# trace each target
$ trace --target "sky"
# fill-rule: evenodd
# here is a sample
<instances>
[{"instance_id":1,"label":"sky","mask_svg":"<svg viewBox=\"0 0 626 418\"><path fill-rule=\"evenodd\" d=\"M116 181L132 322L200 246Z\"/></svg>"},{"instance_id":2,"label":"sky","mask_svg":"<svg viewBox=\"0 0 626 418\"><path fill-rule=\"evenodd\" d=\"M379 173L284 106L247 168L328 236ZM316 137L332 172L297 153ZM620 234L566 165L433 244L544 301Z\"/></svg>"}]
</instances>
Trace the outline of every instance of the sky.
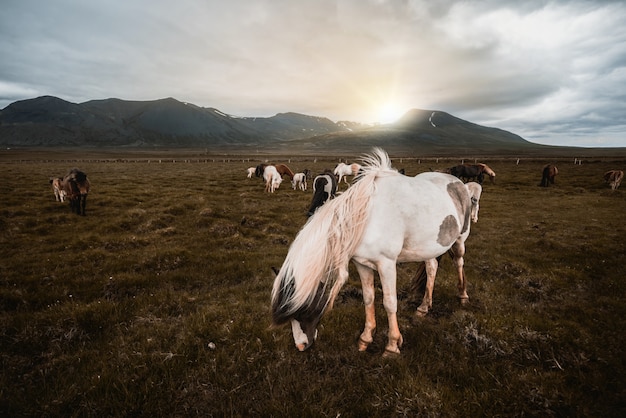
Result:
<instances>
[{"instance_id":1,"label":"sky","mask_svg":"<svg viewBox=\"0 0 626 418\"><path fill-rule=\"evenodd\" d=\"M485 0L481 1L423 0L115 0L100 1L66 0L2 0L0 18L0 110L16 101L49 94L77 104L94 99L154 100L169 97L236 116L268 117L285 111L365 123L390 123L412 108L444 111L471 122L507 130L535 143L595 147L626 146L626 1L565 0Z\"/></svg>"}]
</instances>

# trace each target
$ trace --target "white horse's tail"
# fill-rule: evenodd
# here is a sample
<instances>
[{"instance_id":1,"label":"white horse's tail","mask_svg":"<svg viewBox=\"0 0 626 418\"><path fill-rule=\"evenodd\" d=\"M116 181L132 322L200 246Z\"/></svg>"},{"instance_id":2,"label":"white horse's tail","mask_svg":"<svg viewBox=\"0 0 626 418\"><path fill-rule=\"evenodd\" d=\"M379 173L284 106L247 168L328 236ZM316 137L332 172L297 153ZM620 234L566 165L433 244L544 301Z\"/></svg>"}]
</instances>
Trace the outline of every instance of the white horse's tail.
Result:
<instances>
[{"instance_id":1,"label":"white horse's tail","mask_svg":"<svg viewBox=\"0 0 626 418\"><path fill-rule=\"evenodd\" d=\"M274 282L271 300L273 322L278 325L295 318L300 321L308 321L319 319L324 312L332 303L344 282L336 278L341 271L347 271L349 261L360 242L367 222L371 197L374 191L376 177L396 171L391 168L390 159L385 152L377 148L372 155L364 157L364 166L358 182L339 197L329 201L318 209L297 235Z\"/></svg>"}]
</instances>

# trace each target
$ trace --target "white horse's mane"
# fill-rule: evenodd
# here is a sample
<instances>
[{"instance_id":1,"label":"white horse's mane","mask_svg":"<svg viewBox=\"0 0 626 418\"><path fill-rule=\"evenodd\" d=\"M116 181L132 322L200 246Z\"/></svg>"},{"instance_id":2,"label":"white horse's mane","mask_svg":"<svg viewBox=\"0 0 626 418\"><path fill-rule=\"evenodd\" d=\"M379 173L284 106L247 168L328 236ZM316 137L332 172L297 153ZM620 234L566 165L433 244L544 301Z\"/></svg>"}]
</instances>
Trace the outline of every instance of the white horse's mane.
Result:
<instances>
[{"instance_id":1,"label":"white horse's mane","mask_svg":"<svg viewBox=\"0 0 626 418\"><path fill-rule=\"evenodd\" d=\"M375 173L377 177L390 174L398 174L397 170L393 169L392 166L391 160L386 152L380 148L375 147L372 153L364 155L361 157L363 164L361 167L361 172L357 178L368 175L372 173Z\"/></svg>"},{"instance_id":2,"label":"white horse's mane","mask_svg":"<svg viewBox=\"0 0 626 418\"><path fill-rule=\"evenodd\" d=\"M363 157L362 173L358 177L358 181L340 196L327 202L317 210L297 235L291 246L274 284L272 291L272 305L283 313L285 318L292 316L301 308L310 306L315 300L321 282L325 295L336 295L340 289L334 287L344 284L335 280L339 269L347 269L348 263L360 242L366 225L370 202L375 186L375 179L382 175L399 174L391 166L391 162L386 152L379 148L375 148L372 154ZM322 298L324 305L320 312L333 303L332 298ZM286 296L285 299L278 302L277 298Z\"/></svg>"}]
</instances>

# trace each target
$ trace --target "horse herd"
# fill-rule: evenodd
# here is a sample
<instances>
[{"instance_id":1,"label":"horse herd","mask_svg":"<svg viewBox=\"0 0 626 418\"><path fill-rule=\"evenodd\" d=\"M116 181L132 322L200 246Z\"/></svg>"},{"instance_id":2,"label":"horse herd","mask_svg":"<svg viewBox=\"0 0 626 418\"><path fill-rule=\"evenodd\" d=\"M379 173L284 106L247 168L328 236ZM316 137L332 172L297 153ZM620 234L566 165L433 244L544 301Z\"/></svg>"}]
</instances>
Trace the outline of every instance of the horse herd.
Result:
<instances>
[{"instance_id":1,"label":"horse herd","mask_svg":"<svg viewBox=\"0 0 626 418\"><path fill-rule=\"evenodd\" d=\"M312 201L307 213L310 217L324 202L335 197L337 193L338 184L343 180L349 186L347 179L351 175L355 180L362 172L362 166L356 163L348 164L340 162L333 171L327 169L314 178L310 170L305 169L301 172L295 173L285 164L262 164L247 169L247 177L251 179L253 175L264 178L266 192L273 193L279 188L285 175L289 177L293 189L304 191L308 190L308 181L313 179L313 195ZM50 180L55 198L58 202L63 202L67 199L70 203L71 212L85 216L85 206L90 184L86 174L77 168L72 168L64 177L51 177ZM466 182L474 181L482 185L485 176L488 176L491 182L495 182L496 173L484 163L462 164L438 171L453 175ZM540 186L545 187L555 183L555 178L558 173L557 167L553 164L549 164L543 167ZM612 191L618 189L625 174L620 170L608 170L603 177L606 183L610 185ZM398 171L403 174L403 169Z\"/></svg>"},{"instance_id":2,"label":"horse herd","mask_svg":"<svg viewBox=\"0 0 626 418\"><path fill-rule=\"evenodd\" d=\"M458 277L458 297L462 305L469 300L464 267L465 242L469 235L471 223L477 222L483 181L486 175L495 183L496 173L485 164L462 164L443 170L426 172L410 177L392 167L386 151L375 148L371 154L363 157L363 164L340 164L332 171L327 169L313 179L313 198L307 214L309 218L291 244L282 266L277 270L271 294L272 320L277 325L290 322L295 345L301 352L311 346L317 338L317 326L325 312L331 309L340 290L348 279L348 263L353 262L360 277L365 311L365 324L358 343L358 350L365 351L372 342L376 326L374 303L374 272L378 271L383 292L383 305L386 311L389 329L385 355L398 354L403 341L397 318L396 264L406 262L420 262L413 282L425 284L423 300L416 312L417 317L426 315L432 306L432 294L439 261L446 252L452 257ZM69 200L72 212L84 215L90 184L84 171L74 168L63 177L50 178L56 201ZM294 189L307 190L307 181L313 177L309 169L295 174L286 164L262 164L247 169L248 177L263 177L266 192L273 194L287 175ZM552 185L559 170L552 163L543 168L540 186ZM620 169L604 173L604 180L616 191L624 175ZM337 193L337 187L342 178L349 187L342 193ZM354 177L349 185L346 176Z\"/></svg>"},{"instance_id":3,"label":"horse herd","mask_svg":"<svg viewBox=\"0 0 626 418\"><path fill-rule=\"evenodd\" d=\"M363 166L357 163L348 164L341 162L332 171L328 168L314 178L310 170L306 169L296 174L286 164L278 164L274 165L262 164L247 169L247 178L253 178L251 176L262 177L265 183L265 191L273 194L283 181L284 174L290 178L293 190L299 189L306 192L308 186L307 181L313 179L313 196L306 216L312 216L316 209L337 195L338 187L342 180L349 187L348 176L356 180L363 174ZM462 164L440 171L455 176L466 182L475 181L482 184L486 174L493 183L496 175L494 171L485 164ZM399 173L404 174L404 170L400 169Z\"/></svg>"},{"instance_id":4,"label":"horse herd","mask_svg":"<svg viewBox=\"0 0 626 418\"><path fill-rule=\"evenodd\" d=\"M247 169L247 177L251 179L254 174L257 177L262 177L265 183L265 191L273 194L283 181L284 174L290 178L293 190L298 189L305 192L308 188L308 181L313 178L311 170L305 169L301 172L295 173L285 164L277 164L273 165L261 164L255 167L251 167ZM351 171L347 174L339 169L346 165L341 162L334 171L326 170L313 179L313 197L311 204L307 212L308 216L312 215L318 207L328 200L334 198L337 193L338 182L342 176L351 175L355 175L358 173ZM357 163L352 165L360 167Z\"/></svg>"}]
</instances>

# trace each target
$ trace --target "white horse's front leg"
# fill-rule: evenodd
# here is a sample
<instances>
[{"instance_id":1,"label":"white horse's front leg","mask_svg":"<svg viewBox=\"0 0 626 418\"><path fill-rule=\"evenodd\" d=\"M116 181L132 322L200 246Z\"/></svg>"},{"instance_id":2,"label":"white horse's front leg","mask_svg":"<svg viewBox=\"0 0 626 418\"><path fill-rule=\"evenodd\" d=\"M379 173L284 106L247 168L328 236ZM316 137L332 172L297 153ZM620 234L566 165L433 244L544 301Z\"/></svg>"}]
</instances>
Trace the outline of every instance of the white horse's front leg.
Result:
<instances>
[{"instance_id":1,"label":"white horse's front leg","mask_svg":"<svg viewBox=\"0 0 626 418\"><path fill-rule=\"evenodd\" d=\"M358 347L359 351L365 351L369 345L373 341L373 337L376 328L375 309L374 301L375 299L374 276L374 270L361 264L354 262L360 277L362 285L363 300L365 308L365 322L364 329L359 338Z\"/></svg>"},{"instance_id":2,"label":"white horse's front leg","mask_svg":"<svg viewBox=\"0 0 626 418\"><path fill-rule=\"evenodd\" d=\"M424 294L423 300L421 304L417 309L416 314L418 316L425 316L432 307L432 297L436 275L438 267L438 262L436 258L425 260L425 266L427 277L426 288Z\"/></svg>"},{"instance_id":3,"label":"white horse's front leg","mask_svg":"<svg viewBox=\"0 0 626 418\"><path fill-rule=\"evenodd\" d=\"M388 318L389 329L388 334L388 341L384 355L386 356L399 354L403 341L399 328L397 320L397 313L396 268L395 260L386 260L377 264L383 291L383 305L386 311Z\"/></svg>"}]
</instances>

